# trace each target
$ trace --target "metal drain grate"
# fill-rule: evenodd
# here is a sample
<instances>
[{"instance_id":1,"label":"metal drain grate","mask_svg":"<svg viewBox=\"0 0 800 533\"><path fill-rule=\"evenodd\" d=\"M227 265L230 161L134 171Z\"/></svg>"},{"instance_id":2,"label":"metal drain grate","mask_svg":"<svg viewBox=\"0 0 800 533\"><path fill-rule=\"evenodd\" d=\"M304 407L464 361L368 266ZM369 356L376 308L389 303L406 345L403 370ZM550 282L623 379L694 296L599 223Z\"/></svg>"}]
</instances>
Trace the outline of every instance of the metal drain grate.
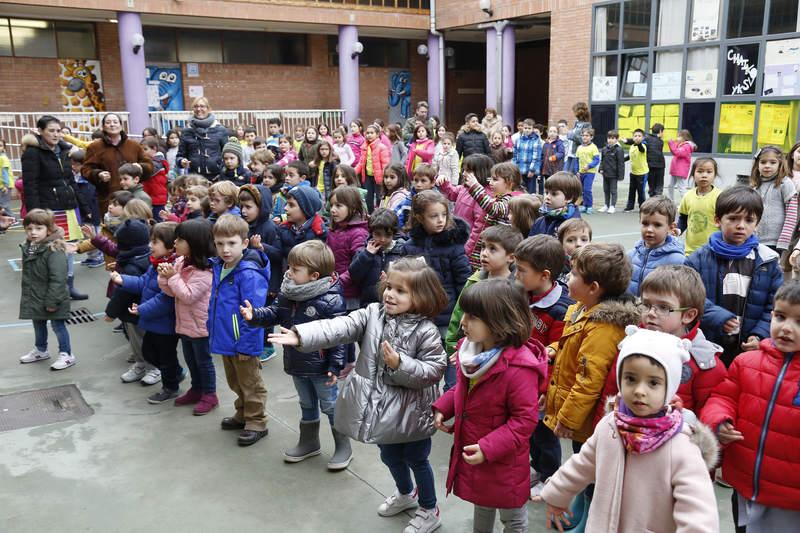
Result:
<instances>
[{"instance_id":1,"label":"metal drain grate","mask_svg":"<svg viewBox=\"0 0 800 533\"><path fill-rule=\"evenodd\" d=\"M70 325L75 325L92 322L96 321L97 319L87 308L81 307L70 312L70 318L66 320L66 323Z\"/></svg>"},{"instance_id":2,"label":"metal drain grate","mask_svg":"<svg viewBox=\"0 0 800 533\"><path fill-rule=\"evenodd\" d=\"M33 427L82 418L94 414L94 410L86 403L76 385L65 385L56 387L23 392L0 396L0 432L29 427Z\"/></svg>"}]
</instances>

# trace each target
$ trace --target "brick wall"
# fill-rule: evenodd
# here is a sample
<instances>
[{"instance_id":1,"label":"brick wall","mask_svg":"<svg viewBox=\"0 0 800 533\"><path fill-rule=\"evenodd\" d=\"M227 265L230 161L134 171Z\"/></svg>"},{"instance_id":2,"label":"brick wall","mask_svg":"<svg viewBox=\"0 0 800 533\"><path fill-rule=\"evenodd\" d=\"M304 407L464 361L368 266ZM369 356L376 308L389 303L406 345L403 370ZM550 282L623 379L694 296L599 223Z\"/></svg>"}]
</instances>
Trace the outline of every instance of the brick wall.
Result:
<instances>
[{"instance_id":1,"label":"brick wall","mask_svg":"<svg viewBox=\"0 0 800 533\"><path fill-rule=\"evenodd\" d=\"M580 101L589 102L589 77L592 9L590 1L581 0L573 1L564 0L558 3L561 7L551 12L551 32L549 78L549 121L554 122L562 118L572 121L574 117L571 108L574 103Z\"/></svg>"}]
</instances>

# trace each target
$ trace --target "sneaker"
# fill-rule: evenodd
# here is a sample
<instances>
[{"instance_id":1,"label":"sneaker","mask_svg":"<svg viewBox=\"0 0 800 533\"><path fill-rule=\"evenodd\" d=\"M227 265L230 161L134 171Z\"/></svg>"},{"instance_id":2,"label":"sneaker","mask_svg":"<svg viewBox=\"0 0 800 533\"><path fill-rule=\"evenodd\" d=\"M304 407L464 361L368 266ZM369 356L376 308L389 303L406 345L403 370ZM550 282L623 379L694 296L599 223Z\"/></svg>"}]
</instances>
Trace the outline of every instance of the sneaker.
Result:
<instances>
[{"instance_id":1,"label":"sneaker","mask_svg":"<svg viewBox=\"0 0 800 533\"><path fill-rule=\"evenodd\" d=\"M178 397L178 390L173 390L162 388L160 391L152 395L147 398L147 402L151 404L158 404L163 403Z\"/></svg>"},{"instance_id":2,"label":"sneaker","mask_svg":"<svg viewBox=\"0 0 800 533\"><path fill-rule=\"evenodd\" d=\"M608 210L607 211L608 214L614 214L615 212L616 211L614 206L609 206Z\"/></svg>"},{"instance_id":3,"label":"sneaker","mask_svg":"<svg viewBox=\"0 0 800 533\"><path fill-rule=\"evenodd\" d=\"M216 407L219 403L217 395L214 393L208 393L202 395L199 402L195 406L193 410L193 415L198 416L202 416L207 414Z\"/></svg>"},{"instance_id":4,"label":"sneaker","mask_svg":"<svg viewBox=\"0 0 800 533\"><path fill-rule=\"evenodd\" d=\"M199 389L191 388L189 390L175 400L175 406L192 405L198 403L203 395Z\"/></svg>"},{"instance_id":5,"label":"sneaker","mask_svg":"<svg viewBox=\"0 0 800 533\"><path fill-rule=\"evenodd\" d=\"M588 207L585 209L585 213L588 214L593 214L593 209L592 207Z\"/></svg>"},{"instance_id":6,"label":"sneaker","mask_svg":"<svg viewBox=\"0 0 800 533\"><path fill-rule=\"evenodd\" d=\"M35 348L30 351L24 355L20 357L20 363L24 364L37 362L39 361L46 360L50 358L50 354L45 351L40 351Z\"/></svg>"},{"instance_id":7,"label":"sneaker","mask_svg":"<svg viewBox=\"0 0 800 533\"><path fill-rule=\"evenodd\" d=\"M124 383L130 383L142 380L147 373L146 366L140 363L134 363L127 371L120 376L121 381Z\"/></svg>"},{"instance_id":8,"label":"sneaker","mask_svg":"<svg viewBox=\"0 0 800 533\"><path fill-rule=\"evenodd\" d=\"M112 332L115 333L123 333L124 331L123 324L121 323L119 324L113 328L112 327Z\"/></svg>"},{"instance_id":9,"label":"sneaker","mask_svg":"<svg viewBox=\"0 0 800 533\"><path fill-rule=\"evenodd\" d=\"M429 510L421 508L417 508L415 515L404 530L404 533L429 533L434 531L441 526L441 523L438 506L435 509Z\"/></svg>"},{"instance_id":10,"label":"sneaker","mask_svg":"<svg viewBox=\"0 0 800 533\"><path fill-rule=\"evenodd\" d=\"M127 363L132 364L137 362L135 356L132 354L128 356L128 357L126 360Z\"/></svg>"},{"instance_id":11,"label":"sneaker","mask_svg":"<svg viewBox=\"0 0 800 533\"><path fill-rule=\"evenodd\" d=\"M105 262L102 256L99 257L89 258L81 262L81 264L90 268L97 268L105 265Z\"/></svg>"},{"instance_id":12,"label":"sneaker","mask_svg":"<svg viewBox=\"0 0 800 533\"><path fill-rule=\"evenodd\" d=\"M156 368L153 368L146 372L145 376L142 378L141 383L144 386L150 386L155 384L161 381L161 374L160 370Z\"/></svg>"},{"instance_id":13,"label":"sneaker","mask_svg":"<svg viewBox=\"0 0 800 533\"><path fill-rule=\"evenodd\" d=\"M262 363L266 362L275 357L276 353L273 345L265 346L260 356L260 360Z\"/></svg>"},{"instance_id":14,"label":"sneaker","mask_svg":"<svg viewBox=\"0 0 800 533\"><path fill-rule=\"evenodd\" d=\"M380 516L387 517L396 515L406 510L418 507L418 492L416 487L413 492L407 495L401 494L397 490L391 495L378 507L377 512Z\"/></svg>"},{"instance_id":15,"label":"sneaker","mask_svg":"<svg viewBox=\"0 0 800 533\"><path fill-rule=\"evenodd\" d=\"M632 207L628 208L627 206L623 211L625 213L629 213L634 211L634 208Z\"/></svg>"},{"instance_id":16,"label":"sneaker","mask_svg":"<svg viewBox=\"0 0 800 533\"><path fill-rule=\"evenodd\" d=\"M56 361L50 366L50 369L56 371L65 369L73 366L76 362L75 356L71 354L63 352L60 352L58 357Z\"/></svg>"},{"instance_id":17,"label":"sneaker","mask_svg":"<svg viewBox=\"0 0 800 533\"><path fill-rule=\"evenodd\" d=\"M544 488L545 484L541 481L537 481L530 489L530 499L535 502L541 501L541 494Z\"/></svg>"},{"instance_id":18,"label":"sneaker","mask_svg":"<svg viewBox=\"0 0 800 533\"><path fill-rule=\"evenodd\" d=\"M598 212L602 213L606 213L608 210L608 206L604 205L604 206L598 209Z\"/></svg>"},{"instance_id":19,"label":"sneaker","mask_svg":"<svg viewBox=\"0 0 800 533\"><path fill-rule=\"evenodd\" d=\"M580 206L579 207L579 211L582 213L586 212L586 207L582 205Z\"/></svg>"}]
</instances>

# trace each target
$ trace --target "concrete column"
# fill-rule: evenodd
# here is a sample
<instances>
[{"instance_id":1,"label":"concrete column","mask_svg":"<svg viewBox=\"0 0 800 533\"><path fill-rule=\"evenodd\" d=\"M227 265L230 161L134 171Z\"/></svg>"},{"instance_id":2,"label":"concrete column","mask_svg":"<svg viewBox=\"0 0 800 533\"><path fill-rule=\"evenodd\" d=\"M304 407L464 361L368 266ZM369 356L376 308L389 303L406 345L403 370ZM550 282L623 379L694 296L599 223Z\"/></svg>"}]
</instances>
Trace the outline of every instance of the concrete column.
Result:
<instances>
[{"instance_id":1,"label":"concrete column","mask_svg":"<svg viewBox=\"0 0 800 533\"><path fill-rule=\"evenodd\" d=\"M497 33L493 26L486 29L486 107L496 107L498 95L497 92Z\"/></svg>"},{"instance_id":2,"label":"concrete column","mask_svg":"<svg viewBox=\"0 0 800 533\"><path fill-rule=\"evenodd\" d=\"M346 124L359 116L360 109L359 94L359 56L351 57L355 43L358 42L358 31L356 26L346 25L339 27L338 51L339 57L339 74L340 106L344 111L344 118Z\"/></svg>"},{"instance_id":3,"label":"concrete column","mask_svg":"<svg viewBox=\"0 0 800 533\"><path fill-rule=\"evenodd\" d=\"M140 14L130 12L117 12L121 70L122 74L125 103L126 108L129 114L128 127L129 133L140 135L143 129L151 125L148 112L146 73L144 48L139 49L137 54L133 53L132 36L136 34L143 35Z\"/></svg>"},{"instance_id":4,"label":"concrete column","mask_svg":"<svg viewBox=\"0 0 800 533\"><path fill-rule=\"evenodd\" d=\"M429 104L429 115L434 116L438 116L443 119L440 114L439 89L440 91L440 71L439 67L440 63L439 52L439 37L429 32L427 42L428 51L427 70L427 100Z\"/></svg>"},{"instance_id":5,"label":"concrete column","mask_svg":"<svg viewBox=\"0 0 800 533\"><path fill-rule=\"evenodd\" d=\"M516 46L515 37L515 27L508 25L503 30L502 43L502 109L498 109L506 124L514 124L515 98L515 50Z\"/></svg>"}]
</instances>

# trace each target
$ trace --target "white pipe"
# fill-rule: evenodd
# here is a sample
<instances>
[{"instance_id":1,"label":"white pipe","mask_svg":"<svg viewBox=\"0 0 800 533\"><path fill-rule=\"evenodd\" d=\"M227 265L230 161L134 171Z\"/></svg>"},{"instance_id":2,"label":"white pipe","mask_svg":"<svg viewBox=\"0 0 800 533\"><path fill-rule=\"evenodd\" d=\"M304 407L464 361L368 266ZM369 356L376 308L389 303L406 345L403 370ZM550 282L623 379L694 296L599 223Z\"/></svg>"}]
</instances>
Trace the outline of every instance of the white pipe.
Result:
<instances>
[{"instance_id":1,"label":"white pipe","mask_svg":"<svg viewBox=\"0 0 800 533\"><path fill-rule=\"evenodd\" d=\"M500 114L502 109L503 62L503 30L508 24L508 20L494 22L494 27L497 35L496 40L496 86L497 94L496 105L497 113Z\"/></svg>"},{"instance_id":2,"label":"white pipe","mask_svg":"<svg viewBox=\"0 0 800 533\"><path fill-rule=\"evenodd\" d=\"M444 121L445 114L445 66L444 43L444 36L436 28L436 0L430 0L430 33L438 37L439 78L438 89L439 93L438 97L439 101L439 116L440 120ZM429 54L434 52L429 50Z\"/></svg>"}]
</instances>

